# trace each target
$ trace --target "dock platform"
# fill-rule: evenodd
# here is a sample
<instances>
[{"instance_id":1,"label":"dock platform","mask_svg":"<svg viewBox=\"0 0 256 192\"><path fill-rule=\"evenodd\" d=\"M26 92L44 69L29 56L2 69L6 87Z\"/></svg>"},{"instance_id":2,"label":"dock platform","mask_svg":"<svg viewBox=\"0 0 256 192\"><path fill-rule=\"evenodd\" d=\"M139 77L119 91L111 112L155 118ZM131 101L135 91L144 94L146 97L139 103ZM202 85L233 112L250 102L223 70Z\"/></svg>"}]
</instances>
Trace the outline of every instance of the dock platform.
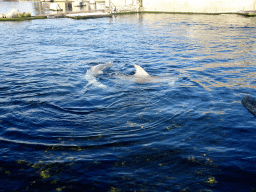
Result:
<instances>
[{"instance_id":1,"label":"dock platform","mask_svg":"<svg viewBox=\"0 0 256 192\"><path fill-rule=\"evenodd\" d=\"M85 12L83 13L70 13L65 15L67 18L80 19L98 18L105 17L112 17L112 14L111 13L103 12Z\"/></svg>"},{"instance_id":2,"label":"dock platform","mask_svg":"<svg viewBox=\"0 0 256 192\"><path fill-rule=\"evenodd\" d=\"M250 10L252 11L239 11L238 14L241 15L248 17L256 17L256 11L254 10Z\"/></svg>"}]
</instances>

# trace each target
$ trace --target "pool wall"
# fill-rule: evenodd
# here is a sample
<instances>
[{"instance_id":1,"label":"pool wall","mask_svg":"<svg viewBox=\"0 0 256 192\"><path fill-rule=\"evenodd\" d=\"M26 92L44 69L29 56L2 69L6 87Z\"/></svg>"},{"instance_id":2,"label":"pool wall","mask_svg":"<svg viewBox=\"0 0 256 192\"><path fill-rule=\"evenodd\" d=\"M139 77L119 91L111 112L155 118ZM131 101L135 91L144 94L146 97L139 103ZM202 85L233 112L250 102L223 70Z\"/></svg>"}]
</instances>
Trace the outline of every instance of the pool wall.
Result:
<instances>
[{"instance_id":1,"label":"pool wall","mask_svg":"<svg viewBox=\"0 0 256 192\"><path fill-rule=\"evenodd\" d=\"M144 11L173 12L181 12L204 13L230 13L228 12L234 13L240 11L256 10L255 9L256 0L242 0L244 1L238 0L203 0L205 1L199 0L156 0L158 1L152 0L138 0L135 2L132 0L107 0L105 1L106 5L124 6L139 5L140 9L139 11Z\"/></svg>"}]
</instances>

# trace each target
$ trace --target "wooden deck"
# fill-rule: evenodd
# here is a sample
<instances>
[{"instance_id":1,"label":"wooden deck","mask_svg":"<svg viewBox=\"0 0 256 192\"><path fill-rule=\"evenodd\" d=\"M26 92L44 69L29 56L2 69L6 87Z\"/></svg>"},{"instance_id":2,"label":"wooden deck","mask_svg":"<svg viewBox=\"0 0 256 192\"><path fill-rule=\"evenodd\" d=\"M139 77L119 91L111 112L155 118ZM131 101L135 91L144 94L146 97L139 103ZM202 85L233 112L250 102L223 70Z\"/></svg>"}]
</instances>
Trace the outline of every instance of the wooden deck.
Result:
<instances>
[{"instance_id":1,"label":"wooden deck","mask_svg":"<svg viewBox=\"0 0 256 192\"><path fill-rule=\"evenodd\" d=\"M81 19L99 18L104 17L112 17L112 14L108 12L102 11L98 11L94 12L90 11L91 12L85 11L81 12L65 12L67 13L59 12L58 14L58 12L51 14L46 14L29 17L15 18L0 18L0 21L20 21L36 19L59 18L64 18Z\"/></svg>"},{"instance_id":2,"label":"wooden deck","mask_svg":"<svg viewBox=\"0 0 256 192\"><path fill-rule=\"evenodd\" d=\"M64 13L62 12L58 13L56 10L56 13L52 14L40 15L38 16L47 16L47 18L63 18L68 17L66 18L81 19L95 18L106 17L111 17L112 15L111 13L107 12L106 13L103 9L103 11L90 11L74 12L68 12Z\"/></svg>"},{"instance_id":3,"label":"wooden deck","mask_svg":"<svg viewBox=\"0 0 256 192\"><path fill-rule=\"evenodd\" d=\"M94 18L109 17L113 16L112 15L111 13L103 12L86 12L82 13L72 13L66 14L66 17L76 19L81 19Z\"/></svg>"}]
</instances>

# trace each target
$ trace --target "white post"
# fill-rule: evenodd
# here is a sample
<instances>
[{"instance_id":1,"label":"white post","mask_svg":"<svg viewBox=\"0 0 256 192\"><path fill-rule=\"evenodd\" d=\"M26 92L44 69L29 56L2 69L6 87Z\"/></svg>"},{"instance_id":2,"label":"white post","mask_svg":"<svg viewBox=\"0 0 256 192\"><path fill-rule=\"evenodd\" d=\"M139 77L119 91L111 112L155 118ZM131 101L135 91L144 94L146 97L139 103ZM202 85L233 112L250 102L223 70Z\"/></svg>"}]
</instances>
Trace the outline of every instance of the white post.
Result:
<instances>
[{"instance_id":1,"label":"white post","mask_svg":"<svg viewBox=\"0 0 256 192\"><path fill-rule=\"evenodd\" d=\"M89 1L90 5L90 10L96 10L96 4L95 0L91 0Z\"/></svg>"}]
</instances>

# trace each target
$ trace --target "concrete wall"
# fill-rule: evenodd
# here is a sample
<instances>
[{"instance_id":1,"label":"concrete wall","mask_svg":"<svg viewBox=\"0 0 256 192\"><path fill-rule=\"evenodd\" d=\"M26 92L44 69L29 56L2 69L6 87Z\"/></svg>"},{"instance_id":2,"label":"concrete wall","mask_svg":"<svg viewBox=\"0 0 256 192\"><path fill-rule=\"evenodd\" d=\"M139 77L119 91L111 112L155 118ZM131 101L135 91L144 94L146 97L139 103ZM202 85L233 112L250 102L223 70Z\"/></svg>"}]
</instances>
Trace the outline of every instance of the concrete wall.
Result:
<instances>
[{"instance_id":1,"label":"concrete wall","mask_svg":"<svg viewBox=\"0 0 256 192\"><path fill-rule=\"evenodd\" d=\"M128 6L134 3L132 2L135 0L105 0L106 5L106 7L109 3L110 2L116 6Z\"/></svg>"},{"instance_id":2,"label":"concrete wall","mask_svg":"<svg viewBox=\"0 0 256 192\"><path fill-rule=\"evenodd\" d=\"M255 8L256 0L142 0L142 6L141 11L151 11L172 12L185 12L206 13L218 13L233 12L237 12L243 10L255 10Z\"/></svg>"},{"instance_id":3,"label":"concrete wall","mask_svg":"<svg viewBox=\"0 0 256 192\"><path fill-rule=\"evenodd\" d=\"M112 4L113 7L117 6L116 7L122 6L125 7L133 6L137 4L137 0L105 0L106 7L107 6L110 4Z\"/></svg>"},{"instance_id":4,"label":"concrete wall","mask_svg":"<svg viewBox=\"0 0 256 192\"><path fill-rule=\"evenodd\" d=\"M105 1L99 0L95 0L96 4L96 10L104 10L105 8Z\"/></svg>"}]
</instances>

